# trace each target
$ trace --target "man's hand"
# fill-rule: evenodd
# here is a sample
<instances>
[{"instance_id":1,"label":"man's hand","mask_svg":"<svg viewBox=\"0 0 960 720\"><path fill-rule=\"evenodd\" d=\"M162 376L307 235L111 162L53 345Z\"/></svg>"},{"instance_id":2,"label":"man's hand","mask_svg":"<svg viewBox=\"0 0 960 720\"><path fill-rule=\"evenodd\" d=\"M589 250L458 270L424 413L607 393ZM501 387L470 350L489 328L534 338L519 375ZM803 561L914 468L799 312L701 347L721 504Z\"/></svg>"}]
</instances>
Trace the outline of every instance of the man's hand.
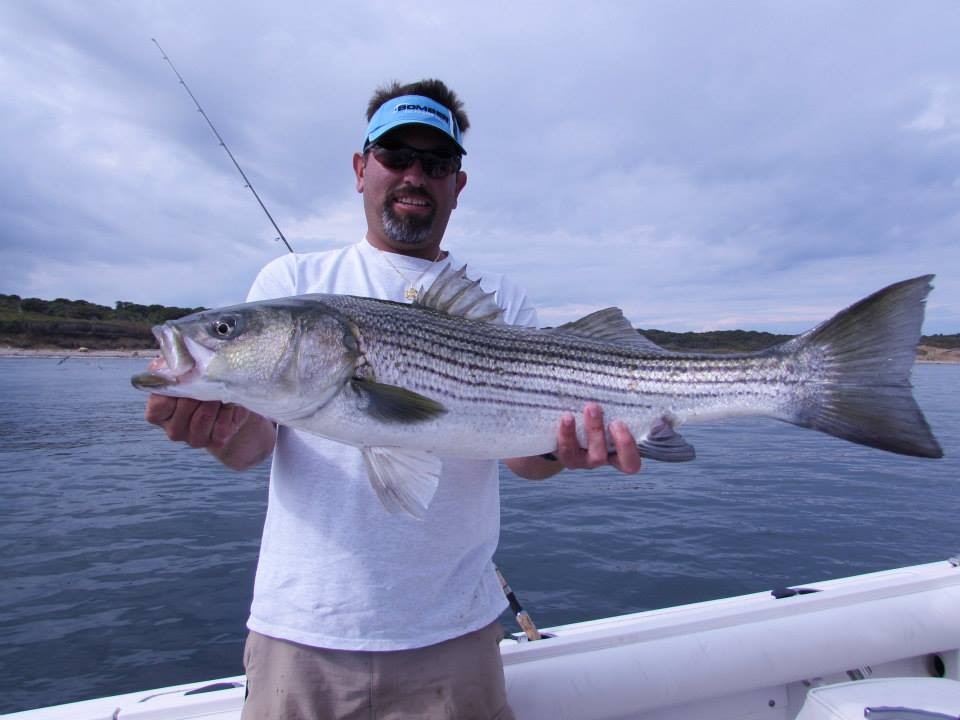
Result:
<instances>
[{"instance_id":1,"label":"man's hand","mask_svg":"<svg viewBox=\"0 0 960 720\"><path fill-rule=\"evenodd\" d=\"M587 446L581 446L576 433L576 421L573 413L565 413L561 418L556 456L565 469L591 469L608 464L627 474L634 474L640 470L641 460L633 435L621 420L610 423L609 432L614 444L615 452L608 453L602 410L598 403L588 403L584 410L584 424Z\"/></svg>"},{"instance_id":2,"label":"man's hand","mask_svg":"<svg viewBox=\"0 0 960 720\"><path fill-rule=\"evenodd\" d=\"M176 398L150 394L147 401L145 415L147 421L163 428L170 440L184 442L195 448L222 448L236 433L249 414L245 408L234 405L225 405L217 401L202 401L186 398Z\"/></svg>"},{"instance_id":3,"label":"man's hand","mask_svg":"<svg viewBox=\"0 0 960 720\"><path fill-rule=\"evenodd\" d=\"M545 479L565 469L590 469L609 464L627 474L637 473L641 466L641 460L634 437L622 421L613 421L608 429L614 444L614 453L608 453L602 408L596 403L589 403L585 406L583 419L587 447L581 446L576 431L576 419L572 413L565 413L561 418L557 439L556 460L550 460L540 456L508 459L504 462L515 474L528 479Z\"/></svg>"},{"instance_id":4,"label":"man's hand","mask_svg":"<svg viewBox=\"0 0 960 720\"><path fill-rule=\"evenodd\" d=\"M261 462L273 449L275 442L275 427L272 422L240 406L212 401L202 401L186 398L175 398L151 394L148 398L145 411L145 420L162 428L171 440L184 442L192 447L206 449L226 465L234 469L245 469Z\"/></svg>"}]
</instances>

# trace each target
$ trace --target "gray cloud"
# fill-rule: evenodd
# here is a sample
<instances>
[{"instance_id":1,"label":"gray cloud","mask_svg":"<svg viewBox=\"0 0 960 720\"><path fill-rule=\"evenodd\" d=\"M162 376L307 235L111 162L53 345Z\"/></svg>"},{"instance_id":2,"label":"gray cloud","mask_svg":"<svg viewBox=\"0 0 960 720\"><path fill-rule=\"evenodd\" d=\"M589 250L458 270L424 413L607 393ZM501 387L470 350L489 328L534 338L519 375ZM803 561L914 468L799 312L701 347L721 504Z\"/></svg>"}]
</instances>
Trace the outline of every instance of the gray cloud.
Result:
<instances>
[{"instance_id":1,"label":"gray cloud","mask_svg":"<svg viewBox=\"0 0 960 720\"><path fill-rule=\"evenodd\" d=\"M363 111L372 88L386 80L441 76L462 94L473 122L466 165L470 180L448 232L449 244L484 268L514 275L527 285L549 323L606 305L619 304L638 325L682 329L718 327L800 330L885 283L929 271L941 273L929 305L927 332L956 332L960 324L960 242L960 61L954 51L960 16L950 3L928 3L922 11L883 1L864 8L824 2L775 7L765 3L554 3L546 14L536 2L412 8L377 2L336 5L290 2L266 10L251 3L12 2L0 5L0 108L10 129L0 139L0 293L209 306L238 300L262 263L284 251L275 234L151 41L156 36L189 83L297 250L308 251L356 241L364 228L349 163L363 130Z\"/></svg>"}]
</instances>

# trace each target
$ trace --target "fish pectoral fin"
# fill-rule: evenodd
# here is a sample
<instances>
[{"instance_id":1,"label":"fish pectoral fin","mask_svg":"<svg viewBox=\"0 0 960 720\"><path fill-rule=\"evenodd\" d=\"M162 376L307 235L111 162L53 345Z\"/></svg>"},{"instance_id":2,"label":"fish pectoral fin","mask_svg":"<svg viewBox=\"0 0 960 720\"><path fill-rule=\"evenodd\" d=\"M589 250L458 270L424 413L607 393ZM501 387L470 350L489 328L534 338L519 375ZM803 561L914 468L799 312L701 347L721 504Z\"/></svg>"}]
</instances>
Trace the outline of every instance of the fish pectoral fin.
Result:
<instances>
[{"instance_id":1,"label":"fish pectoral fin","mask_svg":"<svg viewBox=\"0 0 960 720\"><path fill-rule=\"evenodd\" d=\"M370 482L380 501L390 513L405 512L418 519L422 519L438 487L442 463L437 456L425 451L412 450L396 447L368 447L361 449Z\"/></svg>"},{"instance_id":2,"label":"fish pectoral fin","mask_svg":"<svg viewBox=\"0 0 960 720\"><path fill-rule=\"evenodd\" d=\"M680 434L676 432L671 422L664 417L650 432L645 439L637 443L638 450L641 456L655 460L669 462L683 462L695 459L695 449Z\"/></svg>"},{"instance_id":3,"label":"fish pectoral fin","mask_svg":"<svg viewBox=\"0 0 960 720\"><path fill-rule=\"evenodd\" d=\"M430 420L445 413L446 409L441 403L409 390L396 386L358 378L349 381L352 388L362 400L364 405L361 409L373 418L387 422L415 423Z\"/></svg>"}]
</instances>

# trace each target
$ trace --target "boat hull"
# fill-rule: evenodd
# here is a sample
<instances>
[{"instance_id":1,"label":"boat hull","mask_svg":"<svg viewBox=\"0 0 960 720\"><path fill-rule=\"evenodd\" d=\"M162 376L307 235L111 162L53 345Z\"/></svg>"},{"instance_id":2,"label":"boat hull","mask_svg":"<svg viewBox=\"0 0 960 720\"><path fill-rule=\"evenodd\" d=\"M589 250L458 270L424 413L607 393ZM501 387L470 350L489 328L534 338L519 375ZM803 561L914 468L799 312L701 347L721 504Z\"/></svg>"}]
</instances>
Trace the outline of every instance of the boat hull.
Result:
<instances>
[{"instance_id":1,"label":"boat hull","mask_svg":"<svg viewBox=\"0 0 960 720\"><path fill-rule=\"evenodd\" d=\"M574 718L578 720L669 720L698 717L726 720L798 718L811 689L854 680L889 678L939 678L960 683L960 561L952 560L804 585L807 592L776 598L768 592L649 611L544 629L551 637L534 643L511 637L501 644L509 700L518 720ZM244 692L243 676L69 704L0 716L7 720L239 720Z\"/></svg>"}]
</instances>

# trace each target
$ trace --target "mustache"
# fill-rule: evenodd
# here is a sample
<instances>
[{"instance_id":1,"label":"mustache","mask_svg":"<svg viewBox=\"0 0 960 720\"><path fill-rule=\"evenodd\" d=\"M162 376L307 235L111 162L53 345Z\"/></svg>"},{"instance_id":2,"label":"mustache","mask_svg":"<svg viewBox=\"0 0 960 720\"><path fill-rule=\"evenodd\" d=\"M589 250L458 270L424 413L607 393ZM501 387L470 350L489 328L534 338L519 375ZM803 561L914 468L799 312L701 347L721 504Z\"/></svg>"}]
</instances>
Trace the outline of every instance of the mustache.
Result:
<instances>
[{"instance_id":1,"label":"mustache","mask_svg":"<svg viewBox=\"0 0 960 720\"><path fill-rule=\"evenodd\" d=\"M419 196L429 201L432 205L436 205L435 201L432 195L424 188L411 185L404 185L391 192L388 198L391 202L397 199L400 195L409 196Z\"/></svg>"}]
</instances>

